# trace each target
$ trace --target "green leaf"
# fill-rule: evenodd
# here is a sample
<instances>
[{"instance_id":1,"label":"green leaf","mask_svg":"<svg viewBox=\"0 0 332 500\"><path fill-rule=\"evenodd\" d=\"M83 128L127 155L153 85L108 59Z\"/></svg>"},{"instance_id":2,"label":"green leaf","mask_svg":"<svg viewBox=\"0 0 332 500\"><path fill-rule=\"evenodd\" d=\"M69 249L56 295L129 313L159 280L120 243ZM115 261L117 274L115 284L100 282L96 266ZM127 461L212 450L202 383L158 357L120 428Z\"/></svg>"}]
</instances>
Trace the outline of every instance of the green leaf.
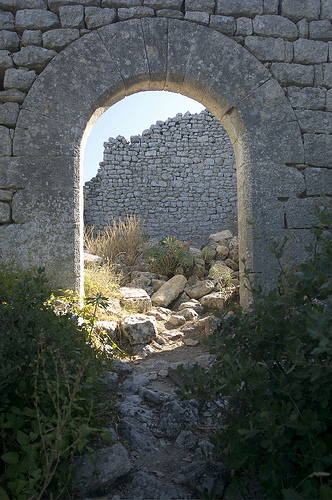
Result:
<instances>
[{"instance_id":1,"label":"green leaf","mask_svg":"<svg viewBox=\"0 0 332 500\"><path fill-rule=\"evenodd\" d=\"M106 442L110 444L114 444L113 443L112 433L109 431L105 431L101 433L100 437Z\"/></svg>"},{"instance_id":2,"label":"green leaf","mask_svg":"<svg viewBox=\"0 0 332 500\"><path fill-rule=\"evenodd\" d=\"M283 489L282 492L283 498L286 500L303 500L303 499L302 495L298 494L294 489Z\"/></svg>"},{"instance_id":3,"label":"green leaf","mask_svg":"<svg viewBox=\"0 0 332 500\"><path fill-rule=\"evenodd\" d=\"M1 456L1 459L6 463L10 465L12 465L17 464L19 460L19 456L18 453L14 452L7 452Z\"/></svg>"},{"instance_id":4,"label":"green leaf","mask_svg":"<svg viewBox=\"0 0 332 500\"><path fill-rule=\"evenodd\" d=\"M328 484L324 484L324 485L320 487L319 491L322 499L325 500L331 500L332 496L332 489Z\"/></svg>"},{"instance_id":5,"label":"green leaf","mask_svg":"<svg viewBox=\"0 0 332 500\"><path fill-rule=\"evenodd\" d=\"M17 440L20 445L25 446L28 444L29 444L30 440L29 436L23 432L22 431L18 431L16 436Z\"/></svg>"},{"instance_id":6,"label":"green leaf","mask_svg":"<svg viewBox=\"0 0 332 500\"><path fill-rule=\"evenodd\" d=\"M4 489L0 487L0 499L3 500L10 500L9 497Z\"/></svg>"}]
</instances>

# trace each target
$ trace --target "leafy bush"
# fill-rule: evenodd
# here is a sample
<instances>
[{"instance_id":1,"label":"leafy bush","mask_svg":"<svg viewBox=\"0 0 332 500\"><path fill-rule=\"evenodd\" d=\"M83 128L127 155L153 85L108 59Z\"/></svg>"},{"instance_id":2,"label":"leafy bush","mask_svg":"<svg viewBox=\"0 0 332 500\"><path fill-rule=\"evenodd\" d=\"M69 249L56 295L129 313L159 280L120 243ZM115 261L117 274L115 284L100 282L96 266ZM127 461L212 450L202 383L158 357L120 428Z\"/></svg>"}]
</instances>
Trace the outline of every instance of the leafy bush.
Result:
<instances>
[{"instance_id":1,"label":"leafy bush","mask_svg":"<svg viewBox=\"0 0 332 500\"><path fill-rule=\"evenodd\" d=\"M0 478L0 499L16 498L21 499L62 498L70 477L70 465L75 453L82 453L89 443L99 432L95 426L93 405L95 400L96 376L101 371L101 363L104 359L94 345L89 331L83 326L77 326L76 306L69 301L65 311L55 307L43 270L15 272L1 265L0 270Z\"/></svg>"},{"instance_id":2,"label":"leafy bush","mask_svg":"<svg viewBox=\"0 0 332 500\"><path fill-rule=\"evenodd\" d=\"M134 265L140 255L144 252L146 240L144 233L144 223L140 218L134 215L127 215L125 222L120 219L118 221L114 220L106 227L101 231L97 231L91 226L85 227L84 240L84 245L88 252L98 255L111 262L113 262L120 255L124 255L124 261L126 265L130 266Z\"/></svg>"},{"instance_id":3,"label":"leafy bush","mask_svg":"<svg viewBox=\"0 0 332 500\"><path fill-rule=\"evenodd\" d=\"M153 259L153 264L152 266L155 271L170 278L180 271L182 273L186 274L193 268L195 261L193 256L188 252L183 251L180 247L179 240L173 236L168 236L158 245L148 248L145 255Z\"/></svg>"},{"instance_id":4,"label":"leafy bush","mask_svg":"<svg viewBox=\"0 0 332 500\"><path fill-rule=\"evenodd\" d=\"M208 341L210 352L215 355L216 361L210 371L206 372L197 366L191 371L184 374L186 382L180 392L182 396L199 397L203 402L210 401L217 405L220 413L219 429L211 439L219 459L228 465L235 475L232 484L237 487L244 477L257 479L269 498L303 499L332 498L332 482L331 478L332 450L331 390L332 384L332 215L326 207L319 212L320 226L312 229L318 240L316 247L312 249L312 257L290 273L283 271L279 288L265 294L259 289L252 289L255 306L250 312L244 312L240 307L228 318L222 315L220 325ZM279 261L282 257L283 243L270 245Z\"/></svg>"}]
</instances>

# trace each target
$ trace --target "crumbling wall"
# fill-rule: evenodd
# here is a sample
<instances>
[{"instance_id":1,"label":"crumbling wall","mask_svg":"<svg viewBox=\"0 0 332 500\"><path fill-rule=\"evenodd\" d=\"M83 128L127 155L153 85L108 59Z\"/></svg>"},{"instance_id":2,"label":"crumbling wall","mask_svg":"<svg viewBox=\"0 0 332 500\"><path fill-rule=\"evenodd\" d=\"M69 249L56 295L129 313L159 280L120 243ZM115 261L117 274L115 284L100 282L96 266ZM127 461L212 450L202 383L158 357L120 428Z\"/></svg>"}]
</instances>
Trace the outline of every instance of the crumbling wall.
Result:
<instances>
[{"instance_id":1,"label":"crumbling wall","mask_svg":"<svg viewBox=\"0 0 332 500\"><path fill-rule=\"evenodd\" d=\"M237 221L236 167L233 148L226 132L218 120L209 111L205 110L198 114L179 114L165 122L159 121L141 134L132 137L129 143L124 137L110 138L104 145L104 156L96 176L85 184L85 222L100 230L112 220L120 218L125 219L127 214L137 215L145 221L145 228L148 234L159 239L172 234L184 239L202 242L212 233L225 228L230 228L236 231Z\"/></svg>"}]
</instances>

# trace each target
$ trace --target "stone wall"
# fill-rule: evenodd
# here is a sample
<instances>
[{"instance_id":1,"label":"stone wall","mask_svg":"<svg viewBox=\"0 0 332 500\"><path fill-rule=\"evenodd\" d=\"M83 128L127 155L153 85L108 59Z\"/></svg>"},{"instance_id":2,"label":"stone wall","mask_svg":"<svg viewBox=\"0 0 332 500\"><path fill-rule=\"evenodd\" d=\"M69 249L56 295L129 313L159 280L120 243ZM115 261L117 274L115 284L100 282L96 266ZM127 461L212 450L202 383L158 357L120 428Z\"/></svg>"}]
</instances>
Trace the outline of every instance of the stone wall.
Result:
<instances>
[{"instance_id":1,"label":"stone wall","mask_svg":"<svg viewBox=\"0 0 332 500\"><path fill-rule=\"evenodd\" d=\"M144 220L147 233L151 236L161 239L170 234L186 240L192 240L202 244L209 235L227 227L236 231L237 215L236 168L232 145L222 125L212 114L206 110L198 114L179 114L165 122L159 121L140 135L132 136L129 143L124 137L110 138L104 145L104 156L96 177L85 184L85 222L100 229L113 219L126 218L126 214L137 215Z\"/></svg>"},{"instance_id":2,"label":"stone wall","mask_svg":"<svg viewBox=\"0 0 332 500\"><path fill-rule=\"evenodd\" d=\"M127 95L144 90L171 90L198 100L222 122L233 144L237 165L239 241L241 257L249 258L252 269L273 275L272 263L267 264L265 253L254 240L246 219L254 217L262 229L277 237L291 231L303 236L314 220L312 213L321 193L332 195L331 169L332 163L332 0L0 0L0 253L3 260L13 259L21 266L43 264L61 286L80 289L82 280L82 189L80 185L80 151L89 127L100 112Z\"/></svg>"}]
</instances>

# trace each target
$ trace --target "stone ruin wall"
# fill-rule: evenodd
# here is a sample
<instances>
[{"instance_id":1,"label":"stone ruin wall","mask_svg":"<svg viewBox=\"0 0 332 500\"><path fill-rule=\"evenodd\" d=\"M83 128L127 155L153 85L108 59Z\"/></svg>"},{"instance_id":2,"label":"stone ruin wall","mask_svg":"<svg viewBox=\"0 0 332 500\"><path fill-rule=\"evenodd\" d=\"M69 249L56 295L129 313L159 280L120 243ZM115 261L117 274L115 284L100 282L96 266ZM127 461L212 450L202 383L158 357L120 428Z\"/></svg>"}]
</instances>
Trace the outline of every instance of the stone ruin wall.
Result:
<instances>
[{"instance_id":1,"label":"stone ruin wall","mask_svg":"<svg viewBox=\"0 0 332 500\"><path fill-rule=\"evenodd\" d=\"M302 131L305 151L305 164L301 168L305 176L307 196L317 195L323 191L331 195L331 172L327 169L332 167L332 0L184 0L87 0L0 0L0 158L2 158L0 170L0 225L25 223L26 218L17 193L21 188L20 183L8 184L6 171L8 163L7 159L16 155L13 151L13 140L17 119L27 93L35 80L54 57L73 41L104 25L136 18L166 18L183 20L207 26L224 34L242 45L266 66L284 89L285 93L294 109Z\"/></svg>"},{"instance_id":2,"label":"stone ruin wall","mask_svg":"<svg viewBox=\"0 0 332 500\"><path fill-rule=\"evenodd\" d=\"M56 273L64 287L80 288L80 237L78 152L85 127L94 111L105 104L104 98L113 81L124 82L123 96L143 89L139 81L151 80L151 87L161 91L167 83L165 69L171 68L171 85L192 78L201 84L200 99L207 105L210 91L239 111L250 144L248 162L261 169L259 174L244 172L238 179L238 198L244 216L248 206L239 199L239 192L249 196L262 228L269 227L279 237L283 230L307 231L313 220L311 213L321 193L332 196L332 0L0 0L0 257L6 259L15 258L20 265L27 265L28 257L33 256L32 262L42 262L50 272ZM186 44L186 36L197 41L192 54ZM251 237L244 225L243 240L252 249ZM92 74L79 66L79 59L88 60ZM195 99L195 89L185 87L183 93ZM62 88L70 89L70 85L77 90L74 98ZM213 71L221 71L217 79L208 80ZM278 161L273 154L278 150L277 143L282 144ZM127 38L131 44L129 52L124 53ZM131 81L137 84L136 89L127 85ZM255 108L248 112L249 100ZM262 163L270 169L264 174ZM253 190L246 191L247 180ZM204 71L206 62L208 71L205 79ZM288 132L293 138L285 141ZM149 63L154 67L149 75ZM235 125L236 134L241 130ZM280 225L281 213L284 225Z\"/></svg>"},{"instance_id":3,"label":"stone ruin wall","mask_svg":"<svg viewBox=\"0 0 332 500\"><path fill-rule=\"evenodd\" d=\"M202 244L210 234L227 228L237 233L237 216L236 165L232 146L227 134L218 120L209 111L205 110L198 114L180 113L164 122L160 120L140 135L132 136L129 143L124 137L110 138L104 145L104 157L96 176L85 184L85 223L101 230L112 219L125 219L127 213L141 217L145 222L145 229L149 236L161 239L168 235L174 235L183 240L190 240Z\"/></svg>"}]
</instances>

